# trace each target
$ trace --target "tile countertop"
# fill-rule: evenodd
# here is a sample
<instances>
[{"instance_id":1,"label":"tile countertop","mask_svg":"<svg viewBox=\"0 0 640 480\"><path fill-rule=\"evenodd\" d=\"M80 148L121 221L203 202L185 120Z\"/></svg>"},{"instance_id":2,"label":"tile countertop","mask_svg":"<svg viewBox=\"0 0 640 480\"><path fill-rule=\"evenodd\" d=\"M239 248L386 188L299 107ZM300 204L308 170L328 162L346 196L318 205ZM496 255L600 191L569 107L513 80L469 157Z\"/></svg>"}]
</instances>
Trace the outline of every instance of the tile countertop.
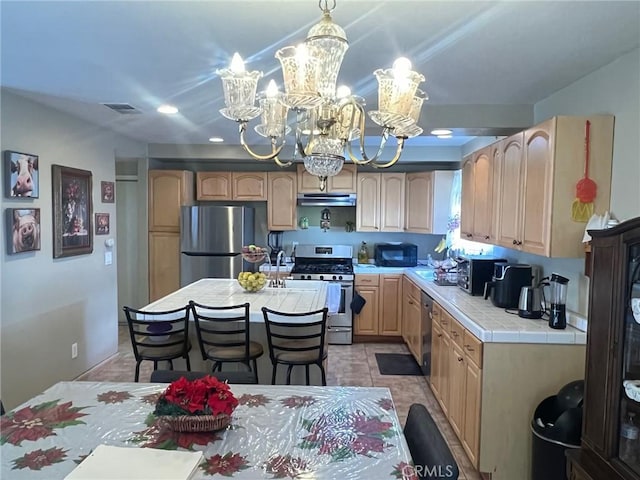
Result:
<instances>
[{"instance_id":1,"label":"tile countertop","mask_svg":"<svg viewBox=\"0 0 640 480\"><path fill-rule=\"evenodd\" d=\"M564 344L586 344L586 319L572 312L567 312L569 325L563 330L556 330L549 327L546 320L533 320L521 318L516 314L509 314L503 309L495 307L481 296L472 296L455 286L438 286L431 280L428 269L424 267L406 268L395 268L375 267L354 265L355 274L391 274L404 273L424 291L430 295L448 311L460 323L483 342L504 343L541 343Z\"/></svg>"}]
</instances>

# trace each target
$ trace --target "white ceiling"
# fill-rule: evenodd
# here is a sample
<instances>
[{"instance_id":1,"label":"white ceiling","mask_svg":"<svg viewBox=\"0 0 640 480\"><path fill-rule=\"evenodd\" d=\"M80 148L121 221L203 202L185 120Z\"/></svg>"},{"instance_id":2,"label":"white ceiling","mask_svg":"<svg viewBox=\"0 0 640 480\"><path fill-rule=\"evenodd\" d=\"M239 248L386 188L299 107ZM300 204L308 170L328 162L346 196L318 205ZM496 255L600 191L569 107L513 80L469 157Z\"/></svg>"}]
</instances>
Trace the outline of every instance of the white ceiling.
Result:
<instances>
[{"instance_id":1,"label":"white ceiling","mask_svg":"<svg viewBox=\"0 0 640 480\"><path fill-rule=\"evenodd\" d=\"M41 2L1 0L1 85L28 97L149 143L205 144L211 135L223 136L228 144L238 144L237 125L217 113L223 107L222 88L215 69L226 67L233 53L238 50L250 68L266 72L259 88L264 88L270 77L283 84L278 62L273 55L278 48L299 43L321 15L316 0L242 1L75 1ZM420 86L430 94L420 122L426 131L438 127L454 127L461 136L441 144L461 145L486 128L490 134L496 126L526 127L508 124L513 112L530 112L533 104L640 45L640 1L418 1L394 0L384 1L338 0L332 19L346 30L350 43L338 81L366 98L371 109L377 105L374 69L390 67L396 56L407 56L428 80ZM141 112L137 115L119 115L100 103L129 103ZM174 103L181 112L170 118L154 111L160 103ZM488 111L484 126L468 120L480 111ZM415 139L414 144L432 145L442 141L427 137ZM466 128L476 127L475 134Z\"/></svg>"}]
</instances>

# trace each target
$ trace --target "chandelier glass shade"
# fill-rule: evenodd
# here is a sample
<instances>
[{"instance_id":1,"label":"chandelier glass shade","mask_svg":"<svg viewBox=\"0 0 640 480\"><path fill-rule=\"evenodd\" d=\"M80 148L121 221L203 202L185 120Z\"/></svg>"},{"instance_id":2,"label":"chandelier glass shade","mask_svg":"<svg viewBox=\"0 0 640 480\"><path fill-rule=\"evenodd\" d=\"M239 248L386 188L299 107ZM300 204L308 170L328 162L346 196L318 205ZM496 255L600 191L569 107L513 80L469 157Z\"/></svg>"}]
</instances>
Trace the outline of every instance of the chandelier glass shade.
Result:
<instances>
[{"instance_id":1,"label":"chandelier glass shade","mask_svg":"<svg viewBox=\"0 0 640 480\"><path fill-rule=\"evenodd\" d=\"M244 149L257 160L274 160L279 166L286 166L301 158L307 171L320 178L320 186L323 191L326 179L339 173L347 156L355 164L384 168L394 165L400 157L405 140L421 134L422 130L417 124L422 106L429 97L417 87L426 77L412 70L409 60L402 58L395 61L392 69L379 69L373 72L378 82L378 109L367 112L370 119L382 128L380 144L373 158L366 155L364 138L365 126L364 98L351 94L345 87L336 88L338 75L348 44L344 30L333 22L330 14L336 5L334 0L330 9L328 0L319 0L319 6L323 13L321 20L310 29L302 45L285 47L277 51L275 56L280 62L283 76L284 92L279 92L274 81L270 81L266 90L257 95L258 80L264 75L259 71L246 71L241 57L236 52L229 68L216 71L223 82L225 107L219 112L225 117L239 123L240 142ZM259 117L261 122L254 129L260 135L270 139L271 151L263 155L255 153L246 142L245 135L248 122ZM285 163L278 158L292 128L295 135L293 158ZM388 136L394 136L397 141L396 152L389 161L380 161ZM288 126L289 109L296 113L295 125ZM359 140L359 152L354 154L352 144Z\"/></svg>"}]
</instances>

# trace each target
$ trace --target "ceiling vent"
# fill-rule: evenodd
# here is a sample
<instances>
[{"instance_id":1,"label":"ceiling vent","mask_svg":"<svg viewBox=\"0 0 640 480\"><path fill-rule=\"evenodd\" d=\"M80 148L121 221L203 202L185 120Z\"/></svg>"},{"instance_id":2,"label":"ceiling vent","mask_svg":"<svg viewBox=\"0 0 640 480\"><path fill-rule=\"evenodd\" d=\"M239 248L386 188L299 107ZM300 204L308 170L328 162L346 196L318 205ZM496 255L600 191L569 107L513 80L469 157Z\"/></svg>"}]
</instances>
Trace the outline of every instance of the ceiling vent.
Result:
<instances>
[{"instance_id":1,"label":"ceiling vent","mask_svg":"<svg viewBox=\"0 0 640 480\"><path fill-rule=\"evenodd\" d=\"M103 105L111 109L120 114L138 114L142 113L134 107L129 104L125 103L103 103Z\"/></svg>"}]
</instances>

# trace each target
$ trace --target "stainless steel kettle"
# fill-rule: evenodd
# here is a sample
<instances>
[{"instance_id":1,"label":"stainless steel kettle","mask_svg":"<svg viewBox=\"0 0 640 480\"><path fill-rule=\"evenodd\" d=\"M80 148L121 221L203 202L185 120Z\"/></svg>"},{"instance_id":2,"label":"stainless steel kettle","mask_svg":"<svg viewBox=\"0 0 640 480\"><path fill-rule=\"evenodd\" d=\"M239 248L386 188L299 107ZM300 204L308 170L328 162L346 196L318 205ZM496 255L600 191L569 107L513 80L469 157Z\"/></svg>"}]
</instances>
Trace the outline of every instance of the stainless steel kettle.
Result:
<instances>
[{"instance_id":1,"label":"stainless steel kettle","mask_svg":"<svg viewBox=\"0 0 640 480\"><path fill-rule=\"evenodd\" d=\"M518 315L523 318L534 319L541 319L545 310L543 289L542 284L536 287L530 286L525 286L521 288L518 306Z\"/></svg>"}]
</instances>

